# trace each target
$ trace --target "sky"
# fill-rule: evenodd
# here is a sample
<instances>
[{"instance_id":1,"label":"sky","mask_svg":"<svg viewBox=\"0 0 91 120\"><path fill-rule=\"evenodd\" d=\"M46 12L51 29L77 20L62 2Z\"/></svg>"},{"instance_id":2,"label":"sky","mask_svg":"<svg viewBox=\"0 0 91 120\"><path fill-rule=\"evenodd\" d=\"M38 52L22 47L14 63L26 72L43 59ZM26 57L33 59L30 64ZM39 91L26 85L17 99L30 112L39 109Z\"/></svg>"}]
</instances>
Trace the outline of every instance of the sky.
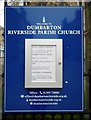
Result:
<instances>
[{"instance_id":1,"label":"sky","mask_svg":"<svg viewBox=\"0 0 91 120\"><path fill-rule=\"evenodd\" d=\"M0 26L4 27L4 4L3 0L0 0Z\"/></svg>"},{"instance_id":2,"label":"sky","mask_svg":"<svg viewBox=\"0 0 91 120\"><path fill-rule=\"evenodd\" d=\"M0 0L0 26L4 27L4 2L5 0ZM22 0L21 1L20 6L24 5L22 4ZM11 0L7 0L9 2Z\"/></svg>"}]
</instances>

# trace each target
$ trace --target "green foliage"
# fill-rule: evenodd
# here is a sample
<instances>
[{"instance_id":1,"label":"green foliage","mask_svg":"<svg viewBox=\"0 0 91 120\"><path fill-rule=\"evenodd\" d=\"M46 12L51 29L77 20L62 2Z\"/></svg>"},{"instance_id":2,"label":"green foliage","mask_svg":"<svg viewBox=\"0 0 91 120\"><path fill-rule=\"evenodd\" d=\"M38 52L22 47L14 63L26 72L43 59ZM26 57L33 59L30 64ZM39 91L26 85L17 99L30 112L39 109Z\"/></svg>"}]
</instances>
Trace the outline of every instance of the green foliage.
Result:
<instances>
[{"instance_id":1,"label":"green foliage","mask_svg":"<svg viewBox=\"0 0 91 120\"><path fill-rule=\"evenodd\" d=\"M46 114L44 120L52 120L52 115L50 114Z\"/></svg>"},{"instance_id":2,"label":"green foliage","mask_svg":"<svg viewBox=\"0 0 91 120\"><path fill-rule=\"evenodd\" d=\"M23 120L23 115L17 115L16 118L16 120Z\"/></svg>"},{"instance_id":3,"label":"green foliage","mask_svg":"<svg viewBox=\"0 0 91 120\"><path fill-rule=\"evenodd\" d=\"M35 116L35 120L42 120L43 118L44 117L40 114L38 114Z\"/></svg>"},{"instance_id":4,"label":"green foliage","mask_svg":"<svg viewBox=\"0 0 91 120\"><path fill-rule=\"evenodd\" d=\"M14 120L14 116L12 115L8 115L7 118L7 120Z\"/></svg>"},{"instance_id":5,"label":"green foliage","mask_svg":"<svg viewBox=\"0 0 91 120\"><path fill-rule=\"evenodd\" d=\"M89 114L84 114L83 116L83 120L89 120Z\"/></svg>"},{"instance_id":6,"label":"green foliage","mask_svg":"<svg viewBox=\"0 0 91 120\"><path fill-rule=\"evenodd\" d=\"M80 114L76 114L74 115L73 116L73 120L80 120Z\"/></svg>"},{"instance_id":7,"label":"green foliage","mask_svg":"<svg viewBox=\"0 0 91 120\"><path fill-rule=\"evenodd\" d=\"M64 114L64 120L71 120L71 115L70 114L66 114L65 116Z\"/></svg>"},{"instance_id":8,"label":"green foliage","mask_svg":"<svg viewBox=\"0 0 91 120\"><path fill-rule=\"evenodd\" d=\"M56 114L54 117L54 120L62 120L62 116L60 114Z\"/></svg>"},{"instance_id":9,"label":"green foliage","mask_svg":"<svg viewBox=\"0 0 91 120\"><path fill-rule=\"evenodd\" d=\"M25 116L25 120L33 120L33 116L29 114Z\"/></svg>"}]
</instances>

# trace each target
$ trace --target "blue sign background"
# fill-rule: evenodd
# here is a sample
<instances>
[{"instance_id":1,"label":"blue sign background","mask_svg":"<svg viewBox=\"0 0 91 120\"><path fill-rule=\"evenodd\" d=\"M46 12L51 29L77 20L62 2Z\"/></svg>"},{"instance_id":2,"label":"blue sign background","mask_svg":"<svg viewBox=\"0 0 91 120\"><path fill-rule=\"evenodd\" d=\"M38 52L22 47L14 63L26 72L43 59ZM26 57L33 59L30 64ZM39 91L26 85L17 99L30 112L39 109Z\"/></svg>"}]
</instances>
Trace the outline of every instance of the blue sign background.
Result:
<instances>
[{"instance_id":1,"label":"blue sign background","mask_svg":"<svg viewBox=\"0 0 91 120\"><path fill-rule=\"evenodd\" d=\"M82 111L83 109L83 25L82 8L80 7L6 7L5 10L5 86L4 91L5 89L4 102L4 111L7 112L29 112L52 111ZM35 39L40 38L40 39L44 38L49 39L55 39L53 38L59 39L63 39L63 88L61 89L25 89L24 87L25 75L25 40L26 38L30 38ZM35 25L37 21L38 22L42 22L42 17L45 16L47 22L51 22L54 25L60 25L62 26L62 30L81 30L81 34L71 35L65 35L67 34L60 35L56 34L54 35L41 35L35 34L37 35L10 35L6 32L9 30L25 30L27 25ZM21 98L21 95L29 95L30 90L31 91L38 92L39 96L40 94L40 90L41 92L46 91L58 91L60 95L67 95L67 99L61 99L63 100L58 102L58 105L30 105L27 101L26 103L26 99Z\"/></svg>"}]
</instances>

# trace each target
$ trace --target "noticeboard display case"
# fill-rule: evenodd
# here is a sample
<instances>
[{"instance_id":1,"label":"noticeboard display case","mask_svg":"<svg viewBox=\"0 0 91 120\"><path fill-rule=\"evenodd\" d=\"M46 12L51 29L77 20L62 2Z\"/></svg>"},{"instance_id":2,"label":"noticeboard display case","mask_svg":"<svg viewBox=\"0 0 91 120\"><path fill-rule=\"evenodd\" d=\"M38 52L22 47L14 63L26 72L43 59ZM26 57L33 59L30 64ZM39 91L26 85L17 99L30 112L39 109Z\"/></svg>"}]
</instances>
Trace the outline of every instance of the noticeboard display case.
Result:
<instances>
[{"instance_id":1,"label":"noticeboard display case","mask_svg":"<svg viewBox=\"0 0 91 120\"><path fill-rule=\"evenodd\" d=\"M83 8L81 7L52 7L47 7L43 6L39 7L10 7L6 6L5 9L5 63L4 92L5 90L4 99L4 112L47 112L70 112L74 111L76 112L83 111L83 72Z\"/></svg>"},{"instance_id":2,"label":"noticeboard display case","mask_svg":"<svg viewBox=\"0 0 91 120\"><path fill-rule=\"evenodd\" d=\"M63 58L62 53L63 46L62 44L62 40L58 39L29 39L25 39L25 88L62 88L62 70L63 72L62 63Z\"/></svg>"}]
</instances>

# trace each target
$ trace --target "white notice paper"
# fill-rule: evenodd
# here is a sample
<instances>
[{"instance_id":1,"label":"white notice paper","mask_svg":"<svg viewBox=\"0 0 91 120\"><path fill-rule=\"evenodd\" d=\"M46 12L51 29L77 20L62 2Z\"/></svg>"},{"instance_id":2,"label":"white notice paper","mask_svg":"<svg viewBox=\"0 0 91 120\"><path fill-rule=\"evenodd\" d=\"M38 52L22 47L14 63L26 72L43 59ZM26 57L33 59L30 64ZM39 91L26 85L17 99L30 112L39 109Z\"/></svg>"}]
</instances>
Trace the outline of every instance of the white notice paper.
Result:
<instances>
[{"instance_id":1,"label":"white notice paper","mask_svg":"<svg viewBox=\"0 0 91 120\"><path fill-rule=\"evenodd\" d=\"M56 45L32 45L31 48L31 60L32 62L31 67L31 71L32 81L30 82L38 82L36 81L41 82L51 82L49 81L54 82L56 81Z\"/></svg>"}]
</instances>

